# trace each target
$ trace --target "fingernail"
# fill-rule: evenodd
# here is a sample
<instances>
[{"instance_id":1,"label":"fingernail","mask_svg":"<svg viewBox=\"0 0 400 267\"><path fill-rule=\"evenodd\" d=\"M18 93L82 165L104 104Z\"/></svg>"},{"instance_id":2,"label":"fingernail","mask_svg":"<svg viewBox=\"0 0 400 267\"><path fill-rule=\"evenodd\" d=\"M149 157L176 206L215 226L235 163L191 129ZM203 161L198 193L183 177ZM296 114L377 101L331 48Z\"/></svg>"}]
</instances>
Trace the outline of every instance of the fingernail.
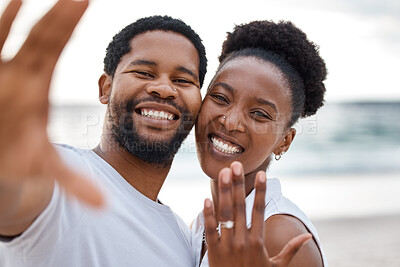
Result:
<instances>
[{"instance_id":1,"label":"fingernail","mask_svg":"<svg viewBox=\"0 0 400 267\"><path fill-rule=\"evenodd\" d=\"M207 208L211 208L212 204L210 199L207 198L205 201L205 207Z\"/></svg>"},{"instance_id":2,"label":"fingernail","mask_svg":"<svg viewBox=\"0 0 400 267\"><path fill-rule=\"evenodd\" d=\"M266 178L265 175L260 175L259 178L259 182L264 183L266 182Z\"/></svg>"},{"instance_id":3,"label":"fingernail","mask_svg":"<svg viewBox=\"0 0 400 267\"><path fill-rule=\"evenodd\" d=\"M308 233L308 236L307 234L303 234L304 236L307 235L307 237L303 243L302 246L303 246L307 243L312 239L312 235Z\"/></svg>"},{"instance_id":4,"label":"fingernail","mask_svg":"<svg viewBox=\"0 0 400 267\"><path fill-rule=\"evenodd\" d=\"M233 172L236 176L242 175L241 174L241 168L239 164L235 164L232 166Z\"/></svg>"},{"instance_id":5,"label":"fingernail","mask_svg":"<svg viewBox=\"0 0 400 267\"><path fill-rule=\"evenodd\" d=\"M89 0L72 0L72 2L81 2L81 3L85 2L89 3ZM93 2L93 0L90 0L90 2Z\"/></svg>"},{"instance_id":6,"label":"fingernail","mask_svg":"<svg viewBox=\"0 0 400 267\"><path fill-rule=\"evenodd\" d=\"M224 176L222 177L222 181L224 184L228 184L229 182L229 177L228 176Z\"/></svg>"}]
</instances>

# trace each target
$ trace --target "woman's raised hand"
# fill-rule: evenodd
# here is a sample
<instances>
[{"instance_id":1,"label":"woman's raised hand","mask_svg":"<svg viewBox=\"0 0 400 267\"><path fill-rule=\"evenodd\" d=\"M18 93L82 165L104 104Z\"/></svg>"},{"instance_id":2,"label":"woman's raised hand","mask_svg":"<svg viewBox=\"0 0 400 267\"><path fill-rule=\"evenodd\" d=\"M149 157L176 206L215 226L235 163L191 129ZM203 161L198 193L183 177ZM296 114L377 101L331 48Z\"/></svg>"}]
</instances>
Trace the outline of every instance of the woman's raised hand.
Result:
<instances>
[{"instance_id":1,"label":"woman's raised hand","mask_svg":"<svg viewBox=\"0 0 400 267\"><path fill-rule=\"evenodd\" d=\"M16 183L21 184L28 179L55 179L70 193L82 200L96 206L101 205L103 200L99 191L88 181L66 167L49 141L47 136L48 104L49 89L54 68L63 49L70 37L75 27L84 13L88 5L88 1L59 0L49 12L34 26L26 40L14 58L8 61L0 57L0 185L0 189ZM11 0L0 19L0 56L13 22L22 4L22 0Z\"/></svg>"},{"instance_id":2,"label":"woman's raised hand","mask_svg":"<svg viewBox=\"0 0 400 267\"><path fill-rule=\"evenodd\" d=\"M252 215L251 227L248 230L246 222L245 192L243 166L238 162L233 162L229 168L225 168L219 173L218 186L217 214L219 223L217 223L212 203L208 198L204 205L204 212L209 265L211 267L221 267L225 266L234 267L261 267L274 266L278 267L288 266L290 262L300 247L312 237L311 234L302 234L290 240L277 256L270 258L267 251L264 236L264 219L266 184L266 173L261 171L257 173L255 181L255 198ZM220 230L220 234L216 230L219 224Z\"/></svg>"}]
</instances>

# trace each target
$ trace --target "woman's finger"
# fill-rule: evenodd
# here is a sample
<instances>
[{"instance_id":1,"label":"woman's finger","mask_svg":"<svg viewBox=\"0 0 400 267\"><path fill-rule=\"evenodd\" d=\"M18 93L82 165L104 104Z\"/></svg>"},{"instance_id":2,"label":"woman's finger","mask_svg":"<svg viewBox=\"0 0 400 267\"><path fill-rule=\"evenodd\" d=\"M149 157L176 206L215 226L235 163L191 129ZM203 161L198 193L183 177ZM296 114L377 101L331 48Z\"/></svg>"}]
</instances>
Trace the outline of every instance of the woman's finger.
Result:
<instances>
[{"instance_id":1,"label":"woman's finger","mask_svg":"<svg viewBox=\"0 0 400 267\"><path fill-rule=\"evenodd\" d=\"M23 66L38 73L42 71L50 77L60 55L80 19L84 13L88 5L88 1L86 0L79 1L69 0L59 0L37 24L32 29L25 42L17 54L14 59L24 63Z\"/></svg>"},{"instance_id":2,"label":"woman's finger","mask_svg":"<svg viewBox=\"0 0 400 267\"><path fill-rule=\"evenodd\" d=\"M65 165L54 148L50 147L48 155L50 156L46 159L42 160L46 162L44 168L44 176L53 179L57 180L61 187L65 189L67 193L76 197L81 201L94 207L102 207L104 204L104 198L98 187L93 184L93 183L83 176L71 170L67 167Z\"/></svg>"},{"instance_id":3,"label":"woman's finger","mask_svg":"<svg viewBox=\"0 0 400 267\"><path fill-rule=\"evenodd\" d=\"M312 238L312 234L306 233L298 236L290 240L281 251L278 255L270 259L270 262L276 264L273 266L288 266L291 261L296 254L300 247L310 240Z\"/></svg>"},{"instance_id":4,"label":"woman's finger","mask_svg":"<svg viewBox=\"0 0 400 267\"><path fill-rule=\"evenodd\" d=\"M245 199L245 195L244 176L243 167L241 163L236 161L232 163L230 167L232 172L232 179L233 201L234 216L235 226L235 242L240 245L244 245L246 233L247 233L246 216Z\"/></svg>"},{"instance_id":5,"label":"woman's finger","mask_svg":"<svg viewBox=\"0 0 400 267\"><path fill-rule=\"evenodd\" d=\"M211 250L214 251L213 249L217 246L218 242L218 238L219 238L217 230L216 232L217 224L213 210L213 205L211 200L210 199L206 199L204 203L204 209L203 211L205 223L206 243L208 248L209 246Z\"/></svg>"},{"instance_id":6,"label":"woman's finger","mask_svg":"<svg viewBox=\"0 0 400 267\"><path fill-rule=\"evenodd\" d=\"M218 186L218 216L219 224L221 235L221 242L230 246L233 234L234 220L233 208L232 197L232 186L231 182L232 178L232 174L231 169L225 168L220 171L219 175Z\"/></svg>"},{"instance_id":7,"label":"woman's finger","mask_svg":"<svg viewBox=\"0 0 400 267\"><path fill-rule=\"evenodd\" d=\"M251 234L255 237L264 236L264 219L265 205L266 183L266 176L265 172L261 171L259 171L256 176L255 183L255 196L253 209L252 214L252 219Z\"/></svg>"},{"instance_id":8,"label":"woman's finger","mask_svg":"<svg viewBox=\"0 0 400 267\"><path fill-rule=\"evenodd\" d=\"M11 0L6 8L3 13L0 19L0 55L1 53L4 45L9 33L14 20L22 4L22 0Z\"/></svg>"}]
</instances>

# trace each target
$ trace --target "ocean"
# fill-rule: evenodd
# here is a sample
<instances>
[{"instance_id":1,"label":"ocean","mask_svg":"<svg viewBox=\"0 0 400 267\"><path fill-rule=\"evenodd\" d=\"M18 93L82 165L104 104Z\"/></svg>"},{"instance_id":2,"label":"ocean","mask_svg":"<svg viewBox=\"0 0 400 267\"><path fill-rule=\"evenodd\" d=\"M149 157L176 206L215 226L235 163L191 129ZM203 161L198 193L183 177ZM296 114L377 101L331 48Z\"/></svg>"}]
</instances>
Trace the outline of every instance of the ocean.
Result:
<instances>
[{"instance_id":1,"label":"ocean","mask_svg":"<svg viewBox=\"0 0 400 267\"><path fill-rule=\"evenodd\" d=\"M297 134L288 152L282 156L280 161L272 163L267 175L269 177L279 177L283 185L284 194L299 204L312 218L341 217L369 215L384 213L400 212L400 197L390 200L389 197L400 195L396 192L400 186L400 102L370 103L328 103L314 116L302 120L295 125ZM208 179L202 172L197 160L193 131L182 146L175 159L169 175L160 195L160 199L172 207L188 224L201 209L204 198L210 197ZM53 106L51 110L48 130L51 141L55 143L64 143L83 148L92 148L99 143L105 111L105 107L100 105L69 105ZM378 195L373 203L370 199L371 194ZM341 195L341 202L337 200L338 190Z\"/></svg>"},{"instance_id":2,"label":"ocean","mask_svg":"<svg viewBox=\"0 0 400 267\"><path fill-rule=\"evenodd\" d=\"M295 126L297 133L290 149L279 162L272 164L270 171L279 175L293 175L340 174L400 172L400 103L350 103L328 104L321 108L317 115L302 120ZM57 143L65 143L82 148L91 148L97 145L100 139L105 111L105 107L100 105L72 105L56 106L51 109L49 131L50 139ZM186 166L193 165L197 161L193 131L181 148L176 158L181 164L175 166L184 170Z\"/></svg>"}]
</instances>

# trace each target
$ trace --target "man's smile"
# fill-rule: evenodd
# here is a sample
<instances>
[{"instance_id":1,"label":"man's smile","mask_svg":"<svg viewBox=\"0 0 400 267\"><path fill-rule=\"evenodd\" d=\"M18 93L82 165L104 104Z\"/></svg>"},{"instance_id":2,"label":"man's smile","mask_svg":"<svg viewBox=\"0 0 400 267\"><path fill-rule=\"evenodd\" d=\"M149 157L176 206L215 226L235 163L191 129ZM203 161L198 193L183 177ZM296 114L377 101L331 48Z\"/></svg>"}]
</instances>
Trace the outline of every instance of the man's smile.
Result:
<instances>
[{"instance_id":1,"label":"man's smile","mask_svg":"<svg viewBox=\"0 0 400 267\"><path fill-rule=\"evenodd\" d=\"M153 109L143 108L144 109L140 109L140 114L143 116L155 119L162 120L173 120L175 119L175 115L166 111L161 111Z\"/></svg>"}]
</instances>

